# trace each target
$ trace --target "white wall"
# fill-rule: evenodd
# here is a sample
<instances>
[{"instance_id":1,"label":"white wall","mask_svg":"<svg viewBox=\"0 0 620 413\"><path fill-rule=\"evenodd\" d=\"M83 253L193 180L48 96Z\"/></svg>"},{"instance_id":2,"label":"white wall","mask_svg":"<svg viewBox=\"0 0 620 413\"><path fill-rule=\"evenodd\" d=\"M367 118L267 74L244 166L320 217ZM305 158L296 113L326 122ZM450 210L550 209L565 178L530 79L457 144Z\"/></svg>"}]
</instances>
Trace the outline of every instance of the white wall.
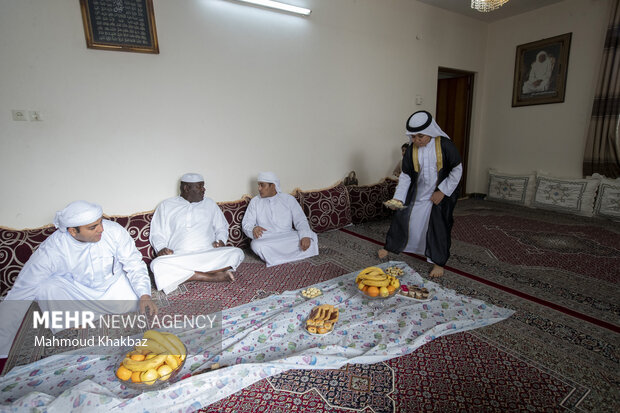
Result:
<instances>
[{"instance_id":1,"label":"white wall","mask_svg":"<svg viewBox=\"0 0 620 413\"><path fill-rule=\"evenodd\" d=\"M293 4L310 7L314 12L307 19L221 0L153 0L161 54L155 55L86 49L78 0L3 0L0 4L0 188L0 225L18 228L34 227L51 222L54 212L76 198L101 203L108 214L125 214L152 209L160 200L176 194L179 176L191 170L205 175L208 195L218 201L238 199L243 193L254 192L256 172L273 169L281 178L284 191L298 186L307 189L329 186L355 168L362 183L372 183L389 174L398 158L406 117L418 108L434 111L438 65L484 73L487 25L413 0L288 0ZM12 122L10 109L40 110L44 122ZM516 37L506 48L514 54L514 45L540 36L541 32ZM415 94L425 98L423 106L414 105ZM577 91L569 90L569 100Z\"/></svg>"},{"instance_id":2,"label":"white wall","mask_svg":"<svg viewBox=\"0 0 620 413\"><path fill-rule=\"evenodd\" d=\"M610 0L566 0L559 3L489 25L486 72L483 82L483 105L476 114L482 124L477 140L473 141L470 175L472 181L467 191L486 193L488 168L495 168L505 172L522 173L538 170L560 177L582 177L583 154L606 30L609 18ZM568 66L565 102L561 103L511 108L515 53L518 45L562 34L572 32L572 38Z\"/></svg>"}]
</instances>

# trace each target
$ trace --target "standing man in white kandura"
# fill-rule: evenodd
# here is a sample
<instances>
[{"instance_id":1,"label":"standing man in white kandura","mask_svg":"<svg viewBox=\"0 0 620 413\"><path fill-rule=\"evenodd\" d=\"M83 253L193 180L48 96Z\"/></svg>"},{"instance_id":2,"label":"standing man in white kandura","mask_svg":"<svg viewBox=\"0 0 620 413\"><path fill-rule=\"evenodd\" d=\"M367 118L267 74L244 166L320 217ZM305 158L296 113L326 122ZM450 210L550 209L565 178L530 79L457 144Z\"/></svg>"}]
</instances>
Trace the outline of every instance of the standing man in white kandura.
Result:
<instances>
[{"instance_id":1,"label":"standing man in white kandura","mask_svg":"<svg viewBox=\"0 0 620 413\"><path fill-rule=\"evenodd\" d=\"M152 261L151 266L158 289L168 294L173 291L184 281L204 281L211 282L234 281L233 273L244 259L244 251L235 247L226 247L229 226L220 208L212 199L204 197L205 192L204 179L201 174L187 173L182 176L180 186L180 195L161 202L155 212L151 224L150 241L158 256Z\"/></svg>"},{"instance_id":2,"label":"standing man in white kandura","mask_svg":"<svg viewBox=\"0 0 620 413\"><path fill-rule=\"evenodd\" d=\"M319 252L317 235L310 228L306 217L299 204L293 196L281 192L279 178L272 172L263 172L258 175L258 186L259 194L250 201L242 222L243 232L252 239L251 246L252 250L264 261L268 267L316 256Z\"/></svg>"}]
</instances>

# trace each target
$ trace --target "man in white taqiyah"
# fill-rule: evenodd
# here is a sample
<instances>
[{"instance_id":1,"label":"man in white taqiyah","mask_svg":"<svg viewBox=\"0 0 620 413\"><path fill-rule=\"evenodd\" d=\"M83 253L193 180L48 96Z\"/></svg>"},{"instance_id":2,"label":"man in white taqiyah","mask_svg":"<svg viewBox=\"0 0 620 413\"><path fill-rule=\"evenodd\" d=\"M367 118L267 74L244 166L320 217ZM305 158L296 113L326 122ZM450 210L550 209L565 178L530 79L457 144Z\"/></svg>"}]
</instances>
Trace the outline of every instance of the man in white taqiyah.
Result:
<instances>
[{"instance_id":1,"label":"man in white taqiyah","mask_svg":"<svg viewBox=\"0 0 620 413\"><path fill-rule=\"evenodd\" d=\"M213 282L234 281L233 273L244 259L244 251L235 247L226 247L229 225L219 207L212 199L204 197L205 192L204 179L201 174L187 173L182 176L180 186L180 196L167 199L160 203L155 212L151 224L150 241L157 254L157 258L151 262L151 266L158 289L168 294L173 291L184 281L208 281Z\"/></svg>"},{"instance_id":2,"label":"man in white taqiyah","mask_svg":"<svg viewBox=\"0 0 620 413\"><path fill-rule=\"evenodd\" d=\"M310 229L307 219L300 206L293 196L281 192L279 179L273 172L263 172L258 175L258 186L259 194L250 201L242 222L243 232L252 239L251 246L252 250L264 261L268 267L319 255L317 235Z\"/></svg>"},{"instance_id":3,"label":"man in white taqiyah","mask_svg":"<svg viewBox=\"0 0 620 413\"><path fill-rule=\"evenodd\" d=\"M112 313L121 314L139 309L143 314L148 310L151 315L157 314L157 307L151 298L151 286L147 268L129 233L119 224L102 218L102 208L98 205L83 201L75 201L56 213L54 223L57 230L40 245L23 267L4 301L0 305L0 357L6 357L24 316L31 302L35 299L43 311L66 311L70 305L72 310L88 310L97 315Z\"/></svg>"}]
</instances>

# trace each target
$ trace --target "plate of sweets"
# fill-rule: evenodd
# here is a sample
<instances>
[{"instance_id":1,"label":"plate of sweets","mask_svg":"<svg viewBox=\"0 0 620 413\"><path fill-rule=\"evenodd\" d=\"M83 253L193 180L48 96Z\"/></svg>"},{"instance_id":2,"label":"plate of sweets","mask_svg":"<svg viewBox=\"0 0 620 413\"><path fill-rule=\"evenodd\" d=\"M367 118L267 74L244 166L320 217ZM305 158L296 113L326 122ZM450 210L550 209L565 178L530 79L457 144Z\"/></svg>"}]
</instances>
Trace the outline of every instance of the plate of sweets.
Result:
<instances>
[{"instance_id":1,"label":"plate of sweets","mask_svg":"<svg viewBox=\"0 0 620 413\"><path fill-rule=\"evenodd\" d=\"M430 290L424 287L416 286L410 286L402 285L400 294L406 297L422 302L430 301L434 296L434 290Z\"/></svg>"},{"instance_id":2,"label":"plate of sweets","mask_svg":"<svg viewBox=\"0 0 620 413\"><path fill-rule=\"evenodd\" d=\"M364 295L370 299L385 299L394 296L398 291L400 287L400 282L394 275L386 274L380 267L370 267L363 269L357 276L355 282L359 291Z\"/></svg>"},{"instance_id":3,"label":"plate of sweets","mask_svg":"<svg viewBox=\"0 0 620 413\"><path fill-rule=\"evenodd\" d=\"M331 333L333 330L335 325L339 318L339 310L332 305L324 304L313 308L305 322L305 328L308 333L312 335L325 335Z\"/></svg>"},{"instance_id":4,"label":"plate of sweets","mask_svg":"<svg viewBox=\"0 0 620 413\"><path fill-rule=\"evenodd\" d=\"M401 201L399 200L394 199L391 199L389 200L382 203L388 208L393 209L404 209L405 207Z\"/></svg>"},{"instance_id":5,"label":"plate of sweets","mask_svg":"<svg viewBox=\"0 0 620 413\"><path fill-rule=\"evenodd\" d=\"M302 297L308 299L312 299L318 297L322 295L322 291L319 289L314 287L310 287L301 291L300 293Z\"/></svg>"}]
</instances>

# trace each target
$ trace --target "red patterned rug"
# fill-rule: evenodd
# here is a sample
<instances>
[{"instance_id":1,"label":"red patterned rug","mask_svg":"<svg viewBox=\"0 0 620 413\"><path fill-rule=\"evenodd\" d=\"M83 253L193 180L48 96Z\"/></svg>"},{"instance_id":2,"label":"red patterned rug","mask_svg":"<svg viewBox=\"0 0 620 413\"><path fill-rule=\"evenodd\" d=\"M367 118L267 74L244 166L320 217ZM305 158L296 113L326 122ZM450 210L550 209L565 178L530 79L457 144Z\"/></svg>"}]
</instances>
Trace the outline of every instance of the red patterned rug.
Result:
<instances>
[{"instance_id":1,"label":"red patterned rug","mask_svg":"<svg viewBox=\"0 0 620 413\"><path fill-rule=\"evenodd\" d=\"M481 411L490 412L571 410L589 391L502 350L470 333L459 333L437 339L409 355L370 365L349 365L341 369L312 371L294 370L261 381L202 410L206 412L327 412L357 411L362 412L424 412Z\"/></svg>"},{"instance_id":2,"label":"red patterned rug","mask_svg":"<svg viewBox=\"0 0 620 413\"><path fill-rule=\"evenodd\" d=\"M515 265L521 265L525 263L529 266L534 266L561 269L616 284L620 284L620 238L617 233L597 226L588 225L583 220L581 225L565 225L515 216L483 216L476 214L462 214L455 221L453 232L453 239L486 248L500 261Z\"/></svg>"}]
</instances>

